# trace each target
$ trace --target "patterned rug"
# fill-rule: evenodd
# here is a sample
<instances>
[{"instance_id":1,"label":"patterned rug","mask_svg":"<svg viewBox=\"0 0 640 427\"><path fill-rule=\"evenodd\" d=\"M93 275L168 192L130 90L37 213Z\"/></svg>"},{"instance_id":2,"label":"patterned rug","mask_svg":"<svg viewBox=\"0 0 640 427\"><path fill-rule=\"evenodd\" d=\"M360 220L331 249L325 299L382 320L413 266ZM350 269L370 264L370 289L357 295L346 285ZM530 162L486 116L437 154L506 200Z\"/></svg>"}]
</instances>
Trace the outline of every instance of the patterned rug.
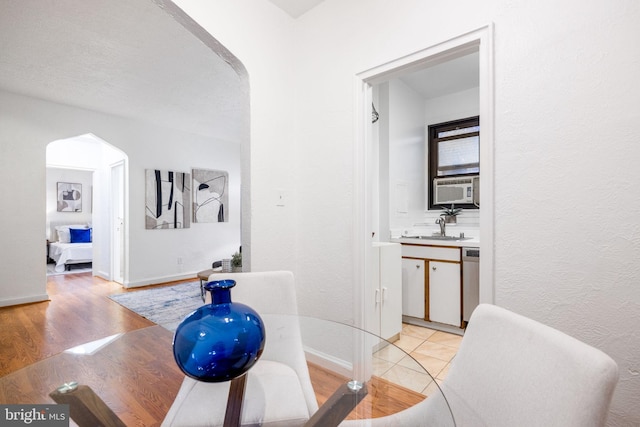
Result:
<instances>
[{"instance_id":1,"label":"patterned rug","mask_svg":"<svg viewBox=\"0 0 640 427\"><path fill-rule=\"evenodd\" d=\"M115 294L108 297L128 309L133 311L138 314L171 331L175 331L177 327L184 318L193 311L203 305L200 292L199 281L195 281L177 285L152 289L133 291L121 294Z\"/></svg>"}]
</instances>

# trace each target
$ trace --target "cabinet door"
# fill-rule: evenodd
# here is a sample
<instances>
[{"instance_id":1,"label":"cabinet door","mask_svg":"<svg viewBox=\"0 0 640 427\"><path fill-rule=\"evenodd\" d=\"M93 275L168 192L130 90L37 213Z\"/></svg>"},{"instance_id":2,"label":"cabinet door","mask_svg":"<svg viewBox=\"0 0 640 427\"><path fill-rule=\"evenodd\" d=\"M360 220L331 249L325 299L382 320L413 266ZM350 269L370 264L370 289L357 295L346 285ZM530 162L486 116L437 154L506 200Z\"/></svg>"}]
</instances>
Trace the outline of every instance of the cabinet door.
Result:
<instances>
[{"instance_id":1,"label":"cabinet door","mask_svg":"<svg viewBox=\"0 0 640 427\"><path fill-rule=\"evenodd\" d=\"M425 315L425 261L423 260L402 258L402 314L408 316L424 319Z\"/></svg>"},{"instance_id":2,"label":"cabinet door","mask_svg":"<svg viewBox=\"0 0 640 427\"><path fill-rule=\"evenodd\" d=\"M460 263L454 263L433 261L429 261L429 317L431 321L443 323L455 326L461 326L461 296L460 289L461 267Z\"/></svg>"},{"instance_id":3,"label":"cabinet door","mask_svg":"<svg viewBox=\"0 0 640 427\"><path fill-rule=\"evenodd\" d=\"M401 248L399 244L388 244L380 248L380 277L381 307L380 330L380 336L388 340L401 333L402 328L402 278L401 255Z\"/></svg>"},{"instance_id":4,"label":"cabinet door","mask_svg":"<svg viewBox=\"0 0 640 427\"><path fill-rule=\"evenodd\" d=\"M364 307L365 311L365 329L370 332L376 335L380 335L381 298L380 283L380 250L379 246L374 245L371 254L371 282L367 285L366 299Z\"/></svg>"}]
</instances>

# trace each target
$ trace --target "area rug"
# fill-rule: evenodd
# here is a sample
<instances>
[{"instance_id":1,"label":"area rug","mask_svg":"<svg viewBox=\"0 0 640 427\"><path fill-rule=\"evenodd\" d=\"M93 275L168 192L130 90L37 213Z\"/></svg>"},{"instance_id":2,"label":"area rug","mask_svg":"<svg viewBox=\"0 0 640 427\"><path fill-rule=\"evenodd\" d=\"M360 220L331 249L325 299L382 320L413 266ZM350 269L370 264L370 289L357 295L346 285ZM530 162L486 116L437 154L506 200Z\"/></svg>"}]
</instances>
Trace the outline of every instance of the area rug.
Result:
<instances>
[{"instance_id":1,"label":"area rug","mask_svg":"<svg viewBox=\"0 0 640 427\"><path fill-rule=\"evenodd\" d=\"M173 332L184 318L193 311L204 304L201 298L199 281L195 281L177 285L111 295L109 298L132 311Z\"/></svg>"}]
</instances>

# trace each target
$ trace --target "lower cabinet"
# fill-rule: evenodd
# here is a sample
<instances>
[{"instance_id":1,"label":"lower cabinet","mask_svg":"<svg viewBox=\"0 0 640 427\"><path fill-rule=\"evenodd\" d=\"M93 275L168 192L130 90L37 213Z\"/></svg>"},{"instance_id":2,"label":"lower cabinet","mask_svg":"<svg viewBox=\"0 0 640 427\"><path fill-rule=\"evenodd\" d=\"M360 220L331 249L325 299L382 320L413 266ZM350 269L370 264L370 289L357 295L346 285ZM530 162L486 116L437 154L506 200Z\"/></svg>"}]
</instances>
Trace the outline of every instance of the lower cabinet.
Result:
<instances>
[{"instance_id":1,"label":"lower cabinet","mask_svg":"<svg viewBox=\"0 0 640 427\"><path fill-rule=\"evenodd\" d=\"M436 246L402 244L402 314L408 316L458 327L462 326L461 299L461 252L459 248Z\"/></svg>"},{"instance_id":2,"label":"lower cabinet","mask_svg":"<svg viewBox=\"0 0 640 427\"><path fill-rule=\"evenodd\" d=\"M402 314L408 316L425 319L425 264L427 261L420 259L410 259L402 258Z\"/></svg>"},{"instance_id":3,"label":"lower cabinet","mask_svg":"<svg viewBox=\"0 0 640 427\"><path fill-rule=\"evenodd\" d=\"M460 283L461 267L460 263L429 261L429 317L430 321L442 323L460 327L461 321L461 292Z\"/></svg>"},{"instance_id":4,"label":"lower cabinet","mask_svg":"<svg viewBox=\"0 0 640 427\"><path fill-rule=\"evenodd\" d=\"M399 338L402 327L402 288L401 245L396 243L375 242L373 246L373 258L371 275L372 279L368 292L369 301L366 306L366 329L375 334L387 340L393 341Z\"/></svg>"}]
</instances>

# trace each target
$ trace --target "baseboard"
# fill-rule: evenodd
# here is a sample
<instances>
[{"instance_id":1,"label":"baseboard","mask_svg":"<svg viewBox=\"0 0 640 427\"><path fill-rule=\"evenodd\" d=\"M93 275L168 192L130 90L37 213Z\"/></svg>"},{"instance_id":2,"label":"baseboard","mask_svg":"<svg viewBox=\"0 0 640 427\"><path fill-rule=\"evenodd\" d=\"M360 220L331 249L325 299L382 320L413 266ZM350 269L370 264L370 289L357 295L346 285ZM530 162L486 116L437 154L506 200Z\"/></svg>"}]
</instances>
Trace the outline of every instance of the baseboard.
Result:
<instances>
[{"instance_id":1,"label":"baseboard","mask_svg":"<svg viewBox=\"0 0 640 427\"><path fill-rule=\"evenodd\" d=\"M49 301L50 299L47 293L26 297L0 300L0 307L12 306L17 305L32 303L38 302Z\"/></svg>"},{"instance_id":2,"label":"baseboard","mask_svg":"<svg viewBox=\"0 0 640 427\"><path fill-rule=\"evenodd\" d=\"M122 285L126 288L130 288L141 287L152 285L161 284L169 282L182 280L191 279L197 280L197 272L191 272L187 273L182 273L178 275L165 276L152 278L136 281L127 281Z\"/></svg>"},{"instance_id":3,"label":"baseboard","mask_svg":"<svg viewBox=\"0 0 640 427\"><path fill-rule=\"evenodd\" d=\"M464 334L464 329L457 327L440 323L427 321L417 318L403 315L401 320L405 323L409 324L428 328L445 332L463 336Z\"/></svg>"},{"instance_id":4,"label":"baseboard","mask_svg":"<svg viewBox=\"0 0 640 427\"><path fill-rule=\"evenodd\" d=\"M349 362L316 350L308 347L309 346L304 346L304 352L308 361L331 371L335 372L348 378L352 378L353 374L353 365Z\"/></svg>"}]
</instances>

